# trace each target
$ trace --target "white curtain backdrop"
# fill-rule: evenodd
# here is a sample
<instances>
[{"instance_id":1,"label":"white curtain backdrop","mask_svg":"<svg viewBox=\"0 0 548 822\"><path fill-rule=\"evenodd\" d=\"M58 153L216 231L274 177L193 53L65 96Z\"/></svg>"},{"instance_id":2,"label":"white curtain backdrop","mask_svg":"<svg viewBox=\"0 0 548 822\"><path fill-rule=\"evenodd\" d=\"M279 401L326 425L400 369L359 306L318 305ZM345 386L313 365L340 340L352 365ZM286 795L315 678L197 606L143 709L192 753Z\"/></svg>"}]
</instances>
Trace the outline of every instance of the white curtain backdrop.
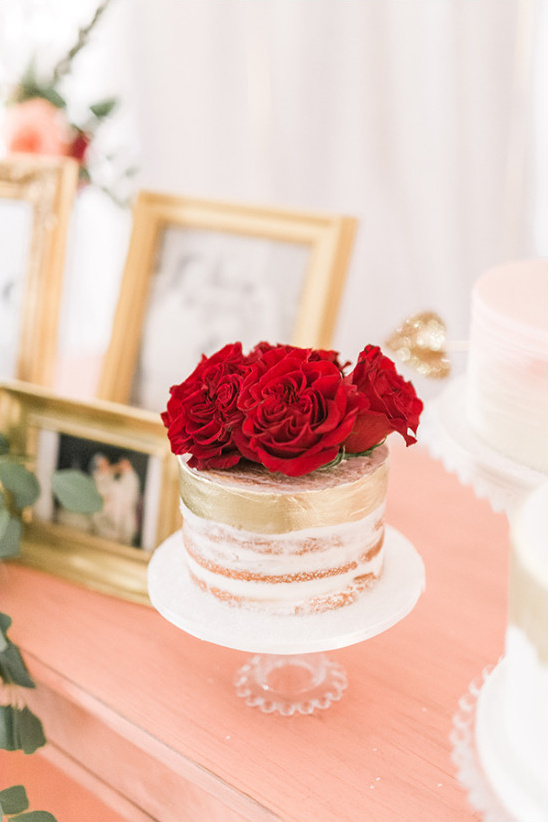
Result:
<instances>
[{"instance_id":1,"label":"white curtain backdrop","mask_svg":"<svg viewBox=\"0 0 548 822\"><path fill-rule=\"evenodd\" d=\"M501 261L548 254L546 191L548 13L544 0L113 0L86 50L78 58L71 90L89 101L111 94L122 95L122 114L113 125L117 142L140 157L139 187L185 195L356 215L359 227L333 345L352 360L366 342L380 343L405 316L422 309L434 309L447 321L451 339L467 337L470 287L483 270ZM87 240L72 252L65 308L65 346L78 347L79 335L87 347L103 348L107 341L129 225L127 219L116 220L106 204ZM4 0L3 23L15 20L14 9L19 8L19 33L3 57L8 70L18 61L23 66L22 37L34 32L34 47L39 47L44 21L31 25L34 10L50 5L51 34L64 31L64 44L72 42L65 25L76 9L82 23L97 4L89 0Z\"/></svg>"},{"instance_id":2,"label":"white curtain backdrop","mask_svg":"<svg viewBox=\"0 0 548 822\"><path fill-rule=\"evenodd\" d=\"M451 337L463 339L467 334L470 287L486 267L503 261L547 252L533 232L535 203L538 210L538 157L534 151L535 107L545 102L535 83L535 55L539 53L543 2L504 0L290 0L179 2L126 2L134 112L140 139L143 187L200 196L268 203L356 215L360 225L334 345L352 358L366 341L379 342L407 314L431 307L447 320Z\"/></svg>"}]
</instances>

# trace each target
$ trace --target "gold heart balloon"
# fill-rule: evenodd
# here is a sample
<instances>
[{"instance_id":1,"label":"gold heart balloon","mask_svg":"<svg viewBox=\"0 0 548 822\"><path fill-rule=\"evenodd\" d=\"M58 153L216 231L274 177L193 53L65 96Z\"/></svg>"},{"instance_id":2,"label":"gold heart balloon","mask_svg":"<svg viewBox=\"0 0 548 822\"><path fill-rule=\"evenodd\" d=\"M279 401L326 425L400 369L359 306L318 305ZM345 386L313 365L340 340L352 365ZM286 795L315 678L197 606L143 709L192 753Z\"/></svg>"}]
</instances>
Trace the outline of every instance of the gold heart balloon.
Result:
<instances>
[{"instance_id":1,"label":"gold heart balloon","mask_svg":"<svg viewBox=\"0 0 548 822\"><path fill-rule=\"evenodd\" d=\"M444 379L450 375L451 365L446 351L447 345L447 330L444 321L435 313L431 311L424 311L409 317L390 335L385 344L398 361L414 369L421 375L435 379Z\"/></svg>"}]
</instances>

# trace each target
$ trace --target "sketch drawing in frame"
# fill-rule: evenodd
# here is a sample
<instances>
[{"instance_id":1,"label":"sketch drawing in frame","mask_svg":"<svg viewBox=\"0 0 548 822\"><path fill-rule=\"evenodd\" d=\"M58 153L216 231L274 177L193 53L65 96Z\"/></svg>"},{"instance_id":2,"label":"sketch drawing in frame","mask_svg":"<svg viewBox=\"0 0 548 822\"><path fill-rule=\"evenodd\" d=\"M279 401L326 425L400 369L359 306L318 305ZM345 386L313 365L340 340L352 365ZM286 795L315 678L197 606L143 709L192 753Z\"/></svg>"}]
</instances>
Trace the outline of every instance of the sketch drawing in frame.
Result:
<instances>
[{"instance_id":1,"label":"sketch drawing in frame","mask_svg":"<svg viewBox=\"0 0 548 822\"><path fill-rule=\"evenodd\" d=\"M40 496L28 513L21 546L20 561L101 591L148 604L146 568L151 555L158 545L180 526L177 469L162 423L155 413L116 404L94 401L84 403L55 395L47 390L18 381L0 384L0 411L2 415L2 429L14 453L25 454L40 484ZM64 469L78 470L92 477L103 504L96 513L80 513L62 508L53 492L52 472Z\"/></svg>"},{"instance_id":2,"label":"sketch drawing in frame","mask_svg":"<svg viewBox=\"0 0 548 822\"><path fill-rule=\"evenodd\" d=\"M39 156L30 154L12 154L0 160L0 247L2 251L0 261L0 380L19 379L50 387L55 379L57 341L68 227L78 181L78 164L74 159Z\"/></svg>"},{"instance_id":3,"label":"sketch drawing in frame","mask_svg":"<svg viewBox=\"0 0 548 822\"><path fill-rule=\"evenodd\" d=\"M326 215L183 198L150 192L140 192L135 208L133 228L110 345L106 354L97 396L160 412L165 408L170 386L183 380L194 368L203 354L209 355L229 342L240 340L247 349L262 340L329 349L357 223L353 217Z\"/></svg>"}]
</instances>

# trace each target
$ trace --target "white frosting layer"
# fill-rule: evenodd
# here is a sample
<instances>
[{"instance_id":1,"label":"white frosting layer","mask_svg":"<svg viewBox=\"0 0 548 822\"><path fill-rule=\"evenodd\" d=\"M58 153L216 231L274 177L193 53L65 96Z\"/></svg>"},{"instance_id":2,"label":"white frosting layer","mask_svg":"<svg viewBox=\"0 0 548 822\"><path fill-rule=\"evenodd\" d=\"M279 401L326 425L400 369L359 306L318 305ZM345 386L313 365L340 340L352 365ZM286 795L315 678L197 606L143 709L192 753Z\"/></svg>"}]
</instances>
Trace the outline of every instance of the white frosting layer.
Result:
<instances>
[{"instance_id":1,"label":"white frosting layer","mask_svg":"<svg viewBox=\"0 0 548 822\"><path fill-rule=\"evenodd\" d=\"M293 607L298 604L321 597L336 596L353 584L356 576L368 573L378 577L382 569L383 557L381 551L372 560L344 573L333 576L317 577L311 580L273 583L230 578L209 571L188 557L187 562L191 574L206 584L207 587L221 590L234 597L264 605L270 603L276 608L287 602Z\"/></svg>"},{"instance_id":2,"label":"white frosting layer","mask_svg":"<svg viewBox=\"0 0 548 822\"><path fill-rule=\"evenodd\" d=\"M538 582L544 589L548 597L548 481L531 493L512 521L512 540L515 550L519 555L526 569ZM548 624L545 629L548 633Z\"/></svg>"},{"instance_id":3,"label":"white frosting layer","mask_svg":"<svg viewBox=\"0 0 548 822\"><path fill-rule=\"evenodd\" d=\"M548 779L548 666L540 660L537 651L524 631L515 626L509 625L506 634L506 650L507 670L505 712L505 719L508 736L516 750L526 763L533 779L540 784L546 783Z\"/></svg>"},{"instance_id":4,"label":"white frosting layer","mask_svg":"<svg viewBox=\"0 0 548 822\"><path fill-rule=\"evenodd\" d=\"M493 448L508 457L531 468L548 473L548 262L537 260L504 265L491 270L479 279L472 293L472 312L470 333L466 407L467 418L477 435Z\"/></svg>"},{"instance_id":5,"label":"white frosting layer","mask_svg":"<svg viewBox=\"0 0 548 822\"><path fill-rule=\"evenodd\" d=\"M382 547L375 551L383 536L384 503L373 512L357 522L309 529L274 535L254 534L198 517L182 505L183 521L183 538L187 553L188 566L191 574L208 588L220 591L229 598L241 598L244 602L255 603L278 612L290 611L320 597L336 597L354 584L360 584L356 578L366 575L380 576L384 557ZM370 551L374 556L366 557Z\"/></svg>"},{"instance_id":6,"label":"white frosting layer","mask_svg":"<svg viewBox=\"0 0 548 822\"><path fill-rule=\"evenodd\" d=\"M548 482L535 490L512 518L511 537L513 554L510 579L510 611L506 635L504 664L492 682L488 680L478 706L477 741L482 763L496 791L518 822L544 822L548 817L548 572Z\"/></svg>"},{"instance_id":7,"label":"white frosting layer","mask_svg":"<svg viewBox=\"0 0 548 822\"><path fill-rule=\"evenodd\" d=\"M539 772L509 738L507 723L503 721L505 714L505 701L507 690L507 660L503 659L488 677L479 694L475 730L475 741L483 772L503 808L495 815L491 812L488 819L495 820L502 819L515 822L545 822L548 817L548 783L546 779L546 772Z\"/></svg>"},{"instance_id":8,"label":"white frosting layer","mask_svg":"<svg viewBox=\"0 0 548 822\"><path fill-rule=\"evenodd\" d=\"M512 519L511 540L516 559L515 568L520 569L512 572L510 586L516 614L511 613L506 635L507 685L505 718L509 737L537 780L547 780L548 766L548 624L546 620L546 603L548 599L548 482L533 492Z\"/></svg>"}]
</instances>

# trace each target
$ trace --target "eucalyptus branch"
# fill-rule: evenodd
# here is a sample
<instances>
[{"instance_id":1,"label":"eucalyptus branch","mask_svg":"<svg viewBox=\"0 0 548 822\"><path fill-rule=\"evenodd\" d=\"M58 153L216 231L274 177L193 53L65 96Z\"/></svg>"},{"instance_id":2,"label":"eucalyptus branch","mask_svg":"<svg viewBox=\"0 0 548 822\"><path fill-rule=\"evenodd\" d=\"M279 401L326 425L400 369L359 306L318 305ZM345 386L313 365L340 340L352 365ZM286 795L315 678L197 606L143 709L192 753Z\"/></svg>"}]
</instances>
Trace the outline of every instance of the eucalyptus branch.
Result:
<instances>
[{"instance_id":1,"label":"eucalyptus branch","mask_svg":"<svg viewBox=\"0 0 548 822\"><path fill-rule=\"evenodd\" d=\"M70 71L72 60L87 43L90 35L93 29L99 21L111 0L104 0L98 6L90 22L85 26L79 28L76 42L66 55L61 59L53 69L51 85L56 85L60 79Z\"/></svg>"}]
</instances>

